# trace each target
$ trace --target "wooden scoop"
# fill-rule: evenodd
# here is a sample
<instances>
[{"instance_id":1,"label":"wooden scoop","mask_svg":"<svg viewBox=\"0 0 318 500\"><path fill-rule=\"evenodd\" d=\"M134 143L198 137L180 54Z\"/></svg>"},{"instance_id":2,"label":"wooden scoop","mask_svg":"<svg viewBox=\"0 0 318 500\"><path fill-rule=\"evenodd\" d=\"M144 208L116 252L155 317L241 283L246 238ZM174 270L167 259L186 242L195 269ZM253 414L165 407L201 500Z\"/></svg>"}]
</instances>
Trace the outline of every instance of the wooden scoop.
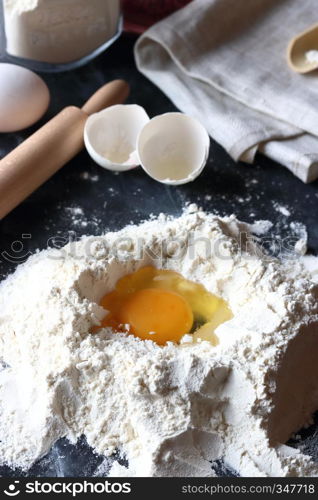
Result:
<instances>
[{"instance_id":1,"label":"wooden scoop","mask_svg":"<svg viewBox=\"0 0 318 500\"><path fill-rule=\"evenodd\" d=\"M289 65L292 70L298 73L305 74L318 69L318 57L317 60L311 61L308 58L306 54L311 51L317 51L317 55L318 55L318 24L315 25L293 38L289 44L288 48L288 52L287 56Z\"/></svg>"},{"instance_id":2,"label":"wooden scoop","mask_svg":"<svg viewBox=\"0 0 318 500\"><path fill-rule=\"evenodd\" d=\"M0 220L48 179L64 165L83 149L84 145L83 134L85 123L89 115L115 104L124 103L129 93L129 86L125 81L115 80L101 87L86 103L81 109L74 106L67 107L0 161Z\"/></svg>"}]
</instances>

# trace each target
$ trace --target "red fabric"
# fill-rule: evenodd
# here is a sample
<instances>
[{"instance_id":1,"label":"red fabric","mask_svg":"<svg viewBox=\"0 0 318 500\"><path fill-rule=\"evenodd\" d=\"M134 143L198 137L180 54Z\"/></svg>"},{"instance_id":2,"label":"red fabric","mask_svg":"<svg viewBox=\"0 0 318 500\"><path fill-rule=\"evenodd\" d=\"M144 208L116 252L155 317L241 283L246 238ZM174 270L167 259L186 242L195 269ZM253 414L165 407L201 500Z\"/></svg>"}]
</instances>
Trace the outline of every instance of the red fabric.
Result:
<instances>
[{"instance_id":1,"label":"red fabric","mask_svg":"<svg viewBox=\"0 0 318 500\"><path fill-rule=\"evenodd\" d=\"M124 27L126 31L141 33L147 29L148 27L189 3L192 0L122 0L124 13L124 20L125 22Z\"/></svg>"}]
</instances>

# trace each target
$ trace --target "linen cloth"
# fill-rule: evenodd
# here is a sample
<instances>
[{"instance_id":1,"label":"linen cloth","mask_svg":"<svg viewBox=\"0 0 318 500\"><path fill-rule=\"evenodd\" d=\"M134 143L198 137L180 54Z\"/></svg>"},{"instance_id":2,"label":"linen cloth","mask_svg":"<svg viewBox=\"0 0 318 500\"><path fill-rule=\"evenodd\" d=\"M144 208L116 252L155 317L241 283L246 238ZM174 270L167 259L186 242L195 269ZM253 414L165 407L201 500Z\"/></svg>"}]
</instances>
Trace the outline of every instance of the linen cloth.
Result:
<instances>
[{"instance_id":1,"label":"linen cloth","mask_svg":"<svg viewBox=\"0 0 318 500\"><path fill-rule=\"evenodd\" d=\"M291 38L318 21L317 0L193 0L190 4L152 27L141 36L135 46L135 56L137 67L171 99L180 110L197 118L204 124L212 138L222 145L235 161L241 160L252 164L258 151L283 164L304 182L310 182L318 178L318 72L305 75L296 74L287 65L287 47Z\"/></svg>"}]
</instances>

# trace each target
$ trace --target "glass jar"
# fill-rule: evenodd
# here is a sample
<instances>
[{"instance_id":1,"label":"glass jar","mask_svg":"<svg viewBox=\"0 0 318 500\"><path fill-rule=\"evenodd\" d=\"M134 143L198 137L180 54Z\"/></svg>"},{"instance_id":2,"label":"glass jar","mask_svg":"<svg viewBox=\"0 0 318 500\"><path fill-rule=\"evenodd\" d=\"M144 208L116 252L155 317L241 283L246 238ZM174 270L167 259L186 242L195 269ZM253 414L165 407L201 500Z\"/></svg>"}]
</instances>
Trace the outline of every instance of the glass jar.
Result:
<instances>
[{"instance_id":1,"label":"glass jar","mask_svg":"<svg viewBox=\"0 0 318 500\"><path fill-rule=\"evenodd\" d=\"M37 71L62 71L79 67L98 55L117 39L122 29L122 21L120 0L0 0L2 4L3 36L5 47L5 61L20 64Z\"/></svg>"}]
</instances>

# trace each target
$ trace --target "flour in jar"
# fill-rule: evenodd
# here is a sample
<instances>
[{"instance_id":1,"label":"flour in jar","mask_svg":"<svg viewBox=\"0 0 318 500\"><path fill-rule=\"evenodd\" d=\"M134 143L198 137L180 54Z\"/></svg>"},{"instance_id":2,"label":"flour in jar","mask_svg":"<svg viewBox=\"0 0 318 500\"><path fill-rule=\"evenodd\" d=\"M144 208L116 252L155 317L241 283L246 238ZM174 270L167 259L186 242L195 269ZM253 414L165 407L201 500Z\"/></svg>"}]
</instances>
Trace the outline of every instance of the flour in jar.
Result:
<instances>
[{"instance_id":1,"label":"flour in jar","mask_svg":"<svg viewBox=\"0 0 318 500\"><path fill-rule=\"evenodd\" d=\"M0 285L0 355L4 366L0 374L0 462L26 469L47 452L58 438L65 436L73 443L84 434L90 447L106 457L118 452L128 460L129 469L115 463L109 475L146 476L214 476L213 462L221 459L243 476L315 476L318 470L311 458L284 444L294 432L310 422L313 412L317 410L318 372L317 362L318 336L317 286L299 260L280 261L265 254L252 236L253 227L238 221L234 216L221 218L189 206L179 219L161 215L146 222L98 237L86 237L59 250L55 249L40 252L30 258ZM106 328L90 333L106 314L99 304L102 296L113 289L118 279L148 265L181 273L185 278L199 283L229 304L234 317L217 327L218 346L205 341L194 343L189 335L180 344L170 343L163 346Z\"/></svg>"},{"instance_id":2,"label":"flour in jar","mask_svg":"<svg viewBox=\"0 0 318 500\"><path fill-rule=\"evenodd\" d=\"M114 0L53 0L4 0L4 14L7 51L10 55L23 58L54 64L64 64L78 60L88 55L113 38L118 30L120 19L120 0Z\"/></svg>"}]
</instances>

